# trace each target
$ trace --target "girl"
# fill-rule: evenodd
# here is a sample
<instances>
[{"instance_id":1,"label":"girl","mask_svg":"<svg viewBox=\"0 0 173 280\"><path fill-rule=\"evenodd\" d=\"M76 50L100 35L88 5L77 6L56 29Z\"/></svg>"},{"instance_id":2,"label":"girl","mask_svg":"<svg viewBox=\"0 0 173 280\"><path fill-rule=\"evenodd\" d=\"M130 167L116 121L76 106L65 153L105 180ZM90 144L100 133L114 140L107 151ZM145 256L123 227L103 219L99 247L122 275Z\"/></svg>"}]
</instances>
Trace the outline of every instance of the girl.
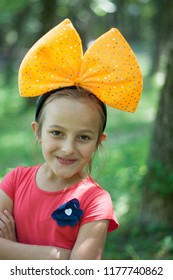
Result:
<instances>
[{"instance_id":1,"label":"girl","mask_svg":"<svg viewBox=\"0 0 173 280\"><path fill-rule=\"evenodd\" d=\"M7 259L101 259L104 248L107 233L116 229L118 225L113 209L110 195L96 183L90 175L92 163L92 158L98 147L106 138L105 129L107 117L105 103L124 110L134 111L137 105L141 91L141 75L139 67L129 46L120 35L113 36L112 33L102 37L105 54L105 38L110 42L111 37L113 45L111 48L113 56L120 56L113 50L117 43L123 43L128 50L128 58L130 53L133 62L126 62L128 68L133 70L127 71L131 78L130 82L126 79L122 82L120 95L116 98L111 90L111 83L115 81L118 88L120 84L116 78L121 74L121 66L117 64L119 68L118 72L114 75L115 64L112 60L106 61L100 58L100 40L82 56L80 38L69 20L66 20L48 33L33 46L26 56L21 65L19 73L19 85L21 96L33 96L40 95L36 108L35 121L31 123L36 139L41 145L45 162L36 166L26 167L19 166L6 175L0 185L0 259ZM101 70L103 66L104 76ZM123 97L122 87L125 93ZM109 79L109 83L105 80Z\"/></svg>"}]
</instances>

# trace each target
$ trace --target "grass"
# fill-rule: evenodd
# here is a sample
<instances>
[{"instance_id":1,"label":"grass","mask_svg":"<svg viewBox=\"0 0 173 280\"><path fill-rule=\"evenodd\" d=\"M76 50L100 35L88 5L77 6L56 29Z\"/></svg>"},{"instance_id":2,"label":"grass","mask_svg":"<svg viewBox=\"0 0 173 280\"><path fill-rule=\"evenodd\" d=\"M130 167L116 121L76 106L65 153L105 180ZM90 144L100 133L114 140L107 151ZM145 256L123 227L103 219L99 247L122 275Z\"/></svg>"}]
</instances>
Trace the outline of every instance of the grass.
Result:
<instances>
[{"instance_id":1,"label":"grass","mask_svg":"<svg viewBox=\"0 0 173 280\"><path fill-rule=\"evenodd\" d=\"M147 169L147 159L158 100L159 94L159 86L156 82L156 77L150 77L145 79L144 90L137 112L134 114L130 114L108 108L108 120L107 131L108 137L104 144L95 157L93 167L93 175L100 185L104 187L111 195L116 213L120 226L118 230L109 234L106 244L104 259L171 259L173 256L173 239L169 229L154 226L146 228L141 228L139 224L139 213L141 197L141 192L140 183ZM0 177L3 177L10 169L20 165L32 165L39 162L40 154L30 127L30 124L33 119L34 107L27 108L25 99L19 98L17 93L18 89L13 84L4 86L2 83L2 77L0 77L1 86L0 91L0 101L2 105L0 113L1 122L0 143ZM13 80L17 84L15 75Z\"/></svg>"}]
</instances>

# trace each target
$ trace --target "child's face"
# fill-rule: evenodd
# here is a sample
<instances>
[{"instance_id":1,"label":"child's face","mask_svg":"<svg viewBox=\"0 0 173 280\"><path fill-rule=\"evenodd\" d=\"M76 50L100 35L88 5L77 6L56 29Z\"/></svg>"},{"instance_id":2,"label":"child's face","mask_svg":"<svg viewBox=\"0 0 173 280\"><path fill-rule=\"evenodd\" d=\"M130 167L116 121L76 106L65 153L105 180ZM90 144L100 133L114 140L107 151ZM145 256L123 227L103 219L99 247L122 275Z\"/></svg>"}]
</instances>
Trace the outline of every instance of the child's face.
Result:
<instances>
[{"instance_id":1,"label":"child's face","mask_svg":"<svg viewBox=\"0 0 173 280\"><path fill-rule=\"evenodd\" d=\"M101 122L101 117L95 105L90 100L77 99L71 99L64 97L60 97L53 100L44 107L44 118L40 137L37 137L42 146L43 155L50 169L56 176L64 178L71 178L79 174L87 163L91 160L92 156L96 149L98 144L98 140ZM34 123L33 128L37 134L37 123ZM104 136L100 137L104 139Z\"/></svg>"}]
</instances>

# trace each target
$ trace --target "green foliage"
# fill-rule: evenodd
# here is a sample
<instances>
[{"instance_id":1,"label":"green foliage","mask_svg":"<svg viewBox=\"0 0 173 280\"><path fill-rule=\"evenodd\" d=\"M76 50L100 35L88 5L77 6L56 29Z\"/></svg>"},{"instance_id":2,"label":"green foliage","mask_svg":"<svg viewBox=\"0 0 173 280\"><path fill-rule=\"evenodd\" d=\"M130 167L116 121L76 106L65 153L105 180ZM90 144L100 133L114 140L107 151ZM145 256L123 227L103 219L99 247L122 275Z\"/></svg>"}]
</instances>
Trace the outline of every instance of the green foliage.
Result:
<instances>
[{"instance_id":1,"label":"green foliage","mask_svg":"<svg viewBox=\"0 0 173 280\"><path fill-rule=\"evenodd\" d=\"M173 246L172 229L161 227L157 227L153 226L152 228L147 227L140 227L137 221L135 221L132 219L125 223L120 227L118 231L114 233L109 234L106 245L105 256L104 254L105 259L111 259L116 260L114 259L133 260L161 260L159 259L166 260L171 260L173 257Z\"/></svg>"},{"instance_id":2,"label":"green foliage","mask_svg":"<svg viewBox=\"0 0 173 280\"><path fill-rule=\"evenodd\" d=\"M173 193L173 174L171 169L169 170L167 166L165 166L162 162L158 161L153 161L155 162L150 163L150 171L148 175L148 177L149 179L154 177L155 179L150 185L151 190L152 190L157 193L161 196L168 196Z\"/></svg>"},{"instance_id":3,"label":"green foliage","mask_svg":"<svg viewBox=\"0 0 173 280\"><path fill-rule=\"evenodd\" d=\"M3 22L5 19L7 15L8 20L12 15L11 13L16 11L22 8L26 5L26 0L21 0L11 1L1 0L0 3L0 10L4 12L2 13L0 18L0 22Z\"/></svg>"}]
</instances>

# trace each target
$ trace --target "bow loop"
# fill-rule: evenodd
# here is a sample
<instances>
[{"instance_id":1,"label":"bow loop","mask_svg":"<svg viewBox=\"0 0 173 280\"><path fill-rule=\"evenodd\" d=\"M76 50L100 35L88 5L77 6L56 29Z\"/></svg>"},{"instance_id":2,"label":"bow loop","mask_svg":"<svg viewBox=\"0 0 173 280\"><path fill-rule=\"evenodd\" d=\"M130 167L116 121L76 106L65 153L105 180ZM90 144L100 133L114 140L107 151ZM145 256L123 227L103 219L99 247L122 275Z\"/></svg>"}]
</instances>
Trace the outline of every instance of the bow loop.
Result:
<instances>
[{"instance_id":1,"label":"bow loop","mask_svg":"<svg viewBox=\"0 0 173 280\"><path fill-rule=\"evenodd\" d=\"M81 39L69 20L66 20L51 30L39 40L36 43L29 51L22 62L20 67L19 74L19 88L21 95L26 97L37 96L41 95L52 90L64 87L72 86L75 80L77 79L83 54Z\"/></svg>"},{"instance_id":2,"label":"bow loop","mask_svg":"<svg viewBox=\"0 0 173 280\"><path fill-rule=\"evenodd\" d=\"M137 106L142 89L142 75L138 63L134 54L132 50L121 34L117 29L113 28L103 35L98 38L89 48L84 55L83 60L81 67L80 77L83 77L82 83L85 88L89 90L105 103L110 106L119 109L126 111L134 112Z\"/></svg>"}]
</instances>

